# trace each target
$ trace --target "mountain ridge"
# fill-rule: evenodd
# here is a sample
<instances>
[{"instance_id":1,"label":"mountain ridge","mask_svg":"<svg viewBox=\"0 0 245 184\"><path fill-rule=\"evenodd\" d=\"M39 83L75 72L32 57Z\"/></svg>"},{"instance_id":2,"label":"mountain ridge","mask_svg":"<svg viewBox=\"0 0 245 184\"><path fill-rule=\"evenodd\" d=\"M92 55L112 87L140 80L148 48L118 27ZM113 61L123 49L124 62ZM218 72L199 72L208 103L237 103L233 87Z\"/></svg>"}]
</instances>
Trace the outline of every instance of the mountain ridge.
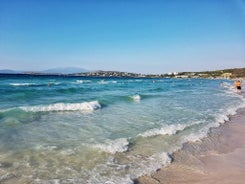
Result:
<instances>
[{"instance_id":1,"label":"mountain ridge","mask_svg":"<svg viewBox=\"0 0 245 184\"><path fill-rule=\"evenodd\" d=\"M23 71L8 69L4 69L0 70L0 73L3 74L19 74L32 73L49 74L71 74L78 73L89 72L89 70L83 68L77 67L58 67L56 68L52 68L45 70L37 71L33 71L23 70Z\"/></svg>"}]
</instances>

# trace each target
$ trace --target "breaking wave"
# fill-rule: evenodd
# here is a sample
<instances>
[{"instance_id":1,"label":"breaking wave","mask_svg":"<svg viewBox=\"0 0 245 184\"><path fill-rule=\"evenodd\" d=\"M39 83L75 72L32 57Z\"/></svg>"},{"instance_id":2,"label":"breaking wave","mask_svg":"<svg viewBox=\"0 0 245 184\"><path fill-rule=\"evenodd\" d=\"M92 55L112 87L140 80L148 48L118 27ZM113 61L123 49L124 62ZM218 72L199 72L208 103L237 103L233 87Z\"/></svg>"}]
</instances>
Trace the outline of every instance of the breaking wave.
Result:
<instances>
[{"instance_id":1,"label":"breaking wave","mask_svg":"<svg viewBox=\"0 0 245 184\"><path fill-rule=\"evenodd\" d=\"M30 106L21 107L19 108L25 111L36 112L41 112L58 111L91 111L96 110L101 108L101 106L98 101L90 101L92 102L74 103L59 103L47 105L44 105Z\"/></svg>"},{"instance_id":2,"label":"breaking wave","mask_svg":"<svg viewBox=\"0 0 245 184\"><path fill-rule=\"evenodd\" d=\"M157 128L149 130L141 134L138 135L144 137L149 137L159 135L173 135L177 133L179 131L181 131L188 127L192 126L193 125L197 125L203 122L199 121L196 121L198 122L193 122L185 124L176 124L166 125L159 129Z\"/></svg>"},{"instance_id":3,"label":"breaking wave","mask_svg":"<svg viewBox=\"0 0 245 184\"><path fill-rule=\"evenodd\" d=\"M85 83L91 83L93 81L89 80L76 80L75 84L76 83L80 84Z\"/></svg>"},{"instance_id":4,"label":"breaking wave","mask_svg":"<svg viewBox=\"0 0 245 184\"><path fill-rule=\"evenodd\" d=\"M49 82L47 83L9 83L10 86L19 87L41 87L46 86L59 85L62 83L60 82Z\"/></svg>"},{"instance_id":5,"label":"breaking wave","mask_svg":"<svg viewBox=\"0 0 245 184\"><path fill-rule=\"evenodd\" d=\"M141 100L141 96L138 94L136 94L133 96L130 97L135 101L140 101Z\"/></svg>"},{"instance_id":6,"label":"breaking wave","mask_svg":"<svg viewBox=\"0 0 245 184\"><path fill-rule=\"evenodd\" d=\"M114 154L117 152L124 152L128 150L128 145L129 143L127 139L125 138L118 138L120 139L112 140L108 140L104 143L101 144L97 144L92 147L97 148L98 148L103 151L106 152Z\"/></svg>"},{"instance_id":7,"label":"breaking wave","mask_svg":"<svg viewBox=\"0 0 245 184\"><path fill-rule=\"evenodd\" d=\"M36 86L39 84L33 83L11 83L8 85L13 86Z\"/></svg>"}]
</instances>

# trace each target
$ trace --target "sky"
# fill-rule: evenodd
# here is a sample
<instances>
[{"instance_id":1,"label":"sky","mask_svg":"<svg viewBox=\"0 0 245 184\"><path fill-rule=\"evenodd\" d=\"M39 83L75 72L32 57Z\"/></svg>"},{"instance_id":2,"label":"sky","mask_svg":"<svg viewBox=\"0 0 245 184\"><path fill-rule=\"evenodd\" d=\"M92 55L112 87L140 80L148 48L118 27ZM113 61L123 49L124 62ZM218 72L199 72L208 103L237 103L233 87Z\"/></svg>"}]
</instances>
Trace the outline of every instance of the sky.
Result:
<instances>
[{"instance_id":1,"label":"sky","mask_svg":"<svg viewBox=\"0 0 245 184\"><path fill-rule=\"evenodd\" d=\"M245 67L245 0L208 0L202 1L192 0L69 0L0 0L0 69L28 70L37 71L58 67L80 67L90 70L111 70L141 73L162 73L186 71L199 71Z\"/></svg>"}]
</instances>

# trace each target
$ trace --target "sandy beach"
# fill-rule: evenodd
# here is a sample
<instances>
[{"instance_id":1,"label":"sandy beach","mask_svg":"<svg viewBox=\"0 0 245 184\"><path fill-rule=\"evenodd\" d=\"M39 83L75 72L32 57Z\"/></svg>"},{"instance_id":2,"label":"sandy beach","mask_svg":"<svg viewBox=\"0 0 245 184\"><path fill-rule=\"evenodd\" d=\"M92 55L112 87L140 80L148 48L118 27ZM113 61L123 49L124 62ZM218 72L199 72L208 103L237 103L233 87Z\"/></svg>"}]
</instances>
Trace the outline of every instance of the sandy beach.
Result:
<instances>
[{"instance_id":1,"label":"sandy beach","mask_svg":"<svg viewBox=\"0 0 245 184\"><path fill-rule=\"evenodd\" d=\"M243 184L245 181L245 108L238 110L237 114L231 117L229 121L217 128L212 128L208 137L204 138L202 141L186 143L183 148L172 155L172 164L164 168L158 170L150 175L141 177L135 180L135 184L185 184L183 183L193 184Z\"/></svg>"}]
</instances>

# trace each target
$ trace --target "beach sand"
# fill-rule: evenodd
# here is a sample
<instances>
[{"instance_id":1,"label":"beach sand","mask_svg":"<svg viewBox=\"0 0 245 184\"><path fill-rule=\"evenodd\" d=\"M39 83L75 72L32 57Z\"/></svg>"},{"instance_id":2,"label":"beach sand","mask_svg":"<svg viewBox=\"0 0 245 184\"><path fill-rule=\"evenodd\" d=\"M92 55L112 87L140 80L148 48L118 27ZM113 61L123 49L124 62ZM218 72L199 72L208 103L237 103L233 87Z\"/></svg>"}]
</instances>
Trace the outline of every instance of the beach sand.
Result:
<instances>
[{"instance_id":1,"label":"beach sand","mask_svg":"<svg viewBox=\"0 0 245 184\"><path fill-rule=\"evenodd\" d=\"M171 155L173 160L172 164L153 173L147 176L143 176L135 180L135 184L245 184L245 108L238 110L237 114L231 117L229 121L217 128L212 128L209 135L201 141L186 143L181 150L176 152Z\"/></svg>"}]
</instances>

